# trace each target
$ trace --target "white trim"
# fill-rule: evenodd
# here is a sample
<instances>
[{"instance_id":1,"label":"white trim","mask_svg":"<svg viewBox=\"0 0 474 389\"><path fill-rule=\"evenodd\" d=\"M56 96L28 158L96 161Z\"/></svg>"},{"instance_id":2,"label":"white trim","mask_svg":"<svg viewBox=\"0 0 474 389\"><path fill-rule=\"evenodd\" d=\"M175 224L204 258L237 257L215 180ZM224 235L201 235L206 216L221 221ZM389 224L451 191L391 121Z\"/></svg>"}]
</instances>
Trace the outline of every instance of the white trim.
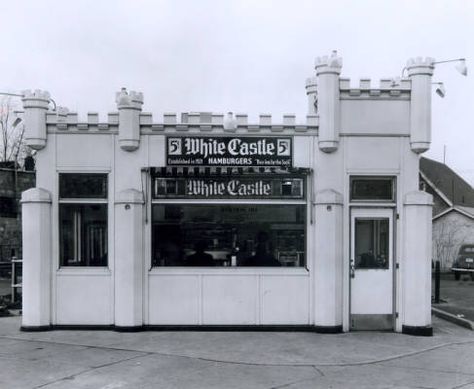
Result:
<instances>
[{"instance_id":1,"label":"white trim","mask_svg":"<svg viewBox=\"0 0 474 389\"><path fill-rule=\"evenodd\" d=\"M396 208L397 204L394 202L387 202L379 201L378 203L375 201L369 200L367 201L371 201L370 203L358 202L351 202L348 206L355 208Z\"/></svg>"},{"instance_id":2,"label":"white trim","mask_svg":"<svg viewBox=\"0 0 474 389\"><path fill-rule=\"evenodd\" d=\"M420 168L419 173L423 179L442 199L448 206L453 207L453 204L446 195L437 188L432 181L430 181L424 173L423 173Z\"/></svg>"},{"instance_id":3,"label":"white trim","mask_svg":"<svg viewBox=\"0 0 474 389\"><path fill-rule=\"evenodd\" d=\"M56 276L111 276L112 273L109 267L105 266L61 266L56 272Z\"/></svg>"},{"instance_id":4,"label":"white trim","mask_svg":"<svg viewBox=\"0 0 474 389\"><path fill-rule=\"evenodd\" d=\"M254 199L250 200L224 199L184 199L153 199L151 203L154 204L191 204L214 205L230 204L241 205L304 205L308 204L306 200L284 200L280 199L270 200L258 200Z\"/></svg>"},{"instance_id":5,"label":"white trim","mask_svg":"<svg viewBox=\"0 0 474 389\"><path fill-rule=\"evenodd\" d=\"M218 267L214 268L196 267L163 267L157 266L151 268L148 272L148 276L173 275L194 275L217 276L244 276L253 275L276 276L298 276L309 277L309 271L304 267L250 267Z\"/></svg>"},{"instance_id":6,"label":"white trim","mask_svg":"<svg viewBox=\"0 0 474 389\"><path fill-rule=\"evenodd\" d=\"M452 211L456 211L460 213L469 218L474 220L474 215L471 214L455 206L447 209L433 217L432 220L434 221L447 214Z\"/></svg>"},{"instance_id":7,"label":"white trim","mask_svg":"<svg viewBox=\"0 0 474 389\"><path fill-rule=\"evenodd\" d=\"M82 173L86 174L90 173L94 173L101 174L99 173L107 174L111 172L112 172L112 168L109 166L62 166L60 165L56 167L56 172L59 173Z\"/></svg>"},{"instance_id":8,"label":"white trim","mask_svg":"<svg viewBox=\"0 0 474 389\"><path fill-rule=\"evenodd\" d=\"M60 204L106 204L108 203L108 199L102 199L104 198L99 199L91 198L92 199L87 198L79 199L69 198L65 198L63 199L59 199L58 202Z\"/></svg>"}]
</instances>

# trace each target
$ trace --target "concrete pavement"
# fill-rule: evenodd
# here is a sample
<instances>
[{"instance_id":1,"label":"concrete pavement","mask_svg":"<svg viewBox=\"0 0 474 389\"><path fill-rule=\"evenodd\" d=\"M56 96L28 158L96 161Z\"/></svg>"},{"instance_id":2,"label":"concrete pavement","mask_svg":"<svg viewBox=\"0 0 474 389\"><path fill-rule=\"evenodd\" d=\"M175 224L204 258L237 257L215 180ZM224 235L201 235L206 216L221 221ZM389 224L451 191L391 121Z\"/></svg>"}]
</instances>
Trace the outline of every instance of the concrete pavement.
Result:
<instances>
[{"instance_id":1,"label":"concrete pavement","mask_svg":"<svg viewBox=\"0 0 474 389\"><path fill-rule=\"evenodd\" d=\"M414 337L400 334L377 332L360 332L332 335L310 333L272 332L156 332L120 333L109 331L60 331L25 333L18 330L20 324L19 317L0 318L0 388L100 388L104 389L129 388L315 388L474 388L474 332L433 317L435 337Z\"/></svg>"},{"instance_id":2,"label":"concrete pavement","mask_svg":"<svg viewBox=\"0 0 474 389\"><path fill-rule=\"evenodd\" d=\"M474 323L474 281L467 275L463 275L460 280L455 280L452 273L441 273L440 292L441 303L432 305L436 308L457 316L458 315ZM433 289L433 296L434 294L434 279L432 283Z\"/></svg>"}]
</instances>

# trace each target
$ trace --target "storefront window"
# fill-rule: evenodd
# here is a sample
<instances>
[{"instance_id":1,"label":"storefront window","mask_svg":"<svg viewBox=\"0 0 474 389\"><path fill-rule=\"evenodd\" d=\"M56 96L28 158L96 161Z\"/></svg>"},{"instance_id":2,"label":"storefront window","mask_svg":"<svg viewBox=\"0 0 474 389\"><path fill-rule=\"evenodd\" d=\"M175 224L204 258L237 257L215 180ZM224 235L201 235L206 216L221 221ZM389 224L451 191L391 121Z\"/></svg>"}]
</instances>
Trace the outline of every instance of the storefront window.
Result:
<instances>
[{"instance_id":1,"label":"storefront window","mask_svg":"<svg viewBox=\"0 0 474 389\"><path fill-rule=\"evenodd\" d=\"M107 176L103 174L60 174L60 202L59 206L60 248L60 266L107 266L107 190Z\"/></svg>"},{"instance_id":2,"label":"storefront window","mask_svg":"<svg viewBox=\"0 0 474 389\"><path fill-rule=\"evenodd\" d=\"M224 204L216 205L154 204L152 210L153 225L152 230L152 266L245 266L276 267L280 266L301 267L305 265L305 244L306 206L297 204L273 205L254 204L250 205Z\"/></svg>"}]
</instances>

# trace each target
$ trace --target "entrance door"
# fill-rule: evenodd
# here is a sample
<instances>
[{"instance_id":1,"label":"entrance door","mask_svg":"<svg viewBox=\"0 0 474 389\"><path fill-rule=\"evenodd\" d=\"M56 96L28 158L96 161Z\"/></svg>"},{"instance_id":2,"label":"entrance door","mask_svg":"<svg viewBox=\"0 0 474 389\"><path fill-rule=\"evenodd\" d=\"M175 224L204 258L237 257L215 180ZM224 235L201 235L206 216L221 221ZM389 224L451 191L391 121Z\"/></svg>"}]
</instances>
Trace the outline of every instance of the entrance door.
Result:
<instances>
[{"instance_id":1,"label":"entrance door","mask_svg":"<svg viewBox=\"0 0 474 389\"><path fill-rule=\"evenodd\" d=\"M351 329L358 330L384 330L393 329L394 321L393 292L393 209L353 209L351 213L351 220L350 301Z\"/></svg>"}]
</instances>

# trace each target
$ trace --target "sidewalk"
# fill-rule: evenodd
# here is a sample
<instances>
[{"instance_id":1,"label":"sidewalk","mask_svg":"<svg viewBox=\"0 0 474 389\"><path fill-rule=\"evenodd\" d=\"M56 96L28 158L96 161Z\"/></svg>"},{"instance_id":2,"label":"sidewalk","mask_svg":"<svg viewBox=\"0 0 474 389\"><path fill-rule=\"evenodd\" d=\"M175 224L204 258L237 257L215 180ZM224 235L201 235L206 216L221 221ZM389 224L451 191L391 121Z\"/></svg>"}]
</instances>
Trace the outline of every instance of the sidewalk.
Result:
<instances>
[{"instance_id":1,"label":"sidewalk","mask_svg":"<svg viewBox=\"0 0 474 389\"><path fill-rule=\"evenodd\" d=\"M474 332L433 317L434 337L417 337L385 332L356 332L334 335L308 333L244 332L165 332L118 333L111 331L57 331L33 333L24 333L19 330L20 317L0 318L0 388L100 388L104 389L125 388L299 388L474 388Z\"/></svg>"}]
</instances>

